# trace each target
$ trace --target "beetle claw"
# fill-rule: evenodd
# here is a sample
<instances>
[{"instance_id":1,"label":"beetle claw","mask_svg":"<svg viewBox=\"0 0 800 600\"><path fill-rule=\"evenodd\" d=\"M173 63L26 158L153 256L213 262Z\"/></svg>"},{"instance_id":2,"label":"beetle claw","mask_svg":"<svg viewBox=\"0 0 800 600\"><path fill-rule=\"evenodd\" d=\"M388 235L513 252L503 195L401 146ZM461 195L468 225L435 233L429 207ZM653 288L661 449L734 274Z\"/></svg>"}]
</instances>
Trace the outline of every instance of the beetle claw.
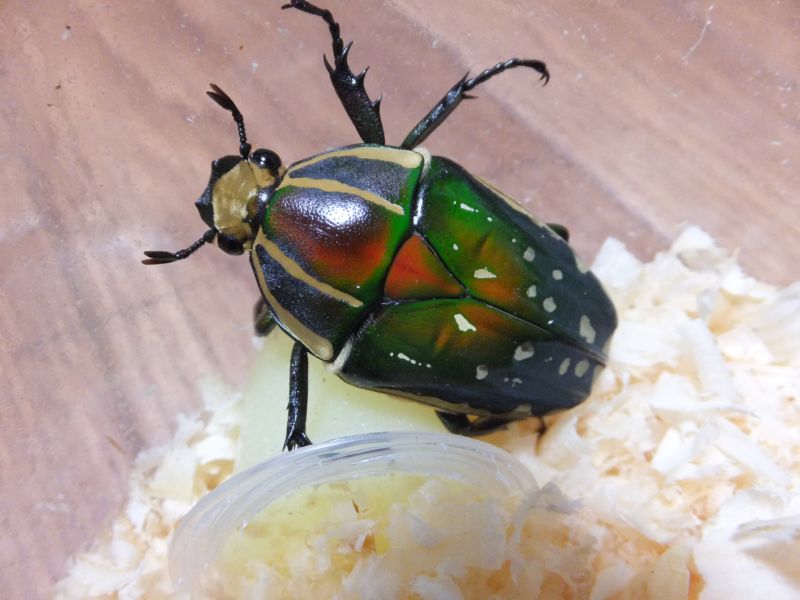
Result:
<instances>
[{"instance_id":1,"label":"beetle claw","mask_svg":"<svg viewBox=\"0 0 800 600\"><path fill-rule=\"evenodd\" d=\"M292 432L285 440L283 448L284 451L292 451L298 448L312 445L312 442L304 432L296 433L298 432Z\"/></svg>"},{"instance_id":2,"label":"beetle claw","mask_svg":"<svg viewBox=\"0 0 800 600\"><path fill-rule=\"evenodd\" d=\"M326 68L330 76L334 73L334 69L333 68L330 64L325 54L323 54L323 61Z\"/></svg>"}]
</instances>

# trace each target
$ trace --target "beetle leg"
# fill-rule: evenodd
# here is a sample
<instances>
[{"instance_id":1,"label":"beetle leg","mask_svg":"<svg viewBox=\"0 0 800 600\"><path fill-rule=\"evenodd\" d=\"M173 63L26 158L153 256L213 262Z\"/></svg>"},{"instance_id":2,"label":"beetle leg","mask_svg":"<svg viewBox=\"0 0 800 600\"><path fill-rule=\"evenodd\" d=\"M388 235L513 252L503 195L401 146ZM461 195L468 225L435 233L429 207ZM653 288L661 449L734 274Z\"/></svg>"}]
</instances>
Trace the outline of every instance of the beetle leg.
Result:
<instances>
[{"instance_id":1,"label":"beetle leg","mask_svg":"<svg viewBox=\"0 0 800 600\"><path fill-rule=\"evenodd\" d=\"M453 86L447 93L412 130L401 144L401 148L411 149L417 146L441 124L464 98L474 98L466 93L499 73L512 68L523 66L531 68L538 72L546 85L549 79L549 73L544 62L538 60L511 58L485 70L473 78L468 79L468 73Z\"/></svg>"},{"instance_id":2,"label":"beetle leg","mask_svg":"<svg viewBox=\"0 0 800 600\"><path fill-rule=\"evenodd\" d=\"M503 428L513 421L518 420L517 418L483 416L470 420L466 414L457 414L440 411L436 411L440 420L448 431L455 434L470 436L482 435Z\"/></svg>"},{"instance_id":3,"label":"beetle leg","mask_svg":"<svg viewBox=\"0 0 800 600\"><path fill-rule=\"evenodd\" d=\"M564 226L559 224L553 223L548 223L548 227L561 237L565 242L569 242L569 233L568 229Z\"/></svg>"},{"instance_id":4,"label":"beetle leg","mask_svg":"<svg viewBox=\"0 0 800 600\"><path fill-rule=\"evenodd\" d=\"M275 326L275 322L263 297L259 297L254 307L253 313L254 315L254 331L256 336L263 337L269 334Z\"/></svg>"},{"instance_id":5,"label":"beetle leg","mask_svg":"<svg viewBox=\"0 0 800 600\"><path fill-rule=\"evenodd\" d=\"M383 145L385 141L383 127L380 115L380 98L373 102L369 97L364 86L364 80L368 67L357 75L350 70L347 59L352 42L345 45L341 37L339 24L335 21L330 11L318 7L305 0L291 0L291 2L282 6L283 9L292 8L320 17L328 24L332 40L334 65L332 68L325 55L323 58L334 88L343 106L363 142Z\"/></svg>"},{"instance_id":6,"label":"beetle leg","mask_svg":"<svg viewBox=\"0 0 800 600\"><path fill-rule=\"evenodd\" d=\"M299 447L311 445L311 442L305 433L306 423L308 391L308 368L307 349L299 342L295 342L293 347L290 365L290 383L286 436L283 449L291 451Z\"/></svg>"}]
</instances>

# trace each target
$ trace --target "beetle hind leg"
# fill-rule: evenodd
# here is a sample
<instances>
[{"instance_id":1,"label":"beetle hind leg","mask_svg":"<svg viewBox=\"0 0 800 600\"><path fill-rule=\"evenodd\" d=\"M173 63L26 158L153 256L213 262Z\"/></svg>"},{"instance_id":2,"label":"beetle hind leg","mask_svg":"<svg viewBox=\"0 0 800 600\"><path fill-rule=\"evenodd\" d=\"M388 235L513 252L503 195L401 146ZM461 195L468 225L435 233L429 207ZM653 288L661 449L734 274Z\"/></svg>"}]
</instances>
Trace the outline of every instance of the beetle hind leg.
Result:
<instances>
[{"instance_id":1,"label":"beetle hind leg","mask_svg":"<svg viewBox=\"0 0 800 600\"><path fill-rule=\"evenodd\" d=\"M537 60L512 58L499 63L485 70L473 78L468 78L468 74L458 81L421 121L415 126L402 143L401 148L412 149L418 145L442 123L463 99L474 97L466 94L482 83L502 72L512 68L524 66L533 69L539 73L545 84L548 82L550 75L544 62Z\"/></svg>"},{"instance_id":2,"label":"beetle hind leg","mask_svg":"<svg viewBox=\"0 0 800 600\"><path fill-rule=\"evenodd\" d=\"M482 416L471 419L465 414L457 414L440 411L436 411L438 417L448 431L455 434L469 436L476 436L490 433L503 428L513 421L518 420L517 418Z\"/></svg>"},{"instance_id":3,"label":"beetle hind leg","mask_svg":"<svg viewBox=\"0 0 800 600\"><path fill-rule=\"evenodd\" d=\"M364 142L383 145L385 141L384 131L380 115L380 98L374 101L369 98L364 85L367 68L357 75L352 72L348 64L348 54L353 42L345 45L340 35L340 28L330 11L320 8L305 0L291 0L291 2L282 6L283 9L293 8L322 18L328 25L332 40L334 65L332 68L325 55L323 58L334 88L344 108L360 136Z\"/></svg>"},{"instance_id":4,"label":"beetle hind leg","mask_svg":"<svg viewBox=\"0 0 800 600\"><path fill-rule=\"evenodd\" d=\"M548 227L551 229L560 237L566 242L569 242L569 233L568 229L564 226L556 223L547 223Z\"/></svg>"},{"instance_id":5,"label":"beetle hind leg","mask_svg":"<svg viewBox=\"0 0 800 600\"><path fill-rule=\"evenodd\" d=\"M308 446L312 443L306 434L306 423L308 392L308 368L307 349L299 342L295 342L293 347L290 365L290 381L289 400L287 408L288 414L286 434L283 449L290 451L300 447Z\"/></svg>"}]
</instances>

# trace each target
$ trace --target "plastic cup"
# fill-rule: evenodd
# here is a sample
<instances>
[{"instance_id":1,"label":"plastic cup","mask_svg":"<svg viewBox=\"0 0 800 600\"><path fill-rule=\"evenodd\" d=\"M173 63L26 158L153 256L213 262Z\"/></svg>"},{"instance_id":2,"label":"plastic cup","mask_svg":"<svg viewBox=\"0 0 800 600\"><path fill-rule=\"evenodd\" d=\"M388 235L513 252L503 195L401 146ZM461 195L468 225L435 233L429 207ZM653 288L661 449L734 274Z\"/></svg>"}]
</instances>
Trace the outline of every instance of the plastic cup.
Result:
<instances>
[{"instance_id":1,"label":"plastic cup","mask_svg":"<svg viewBox=\"0 0 800 600\"><path fill-rule=\"evenodd\" d=\"M226 540L273 502L295 492L322 484L348 481L359 478L397 474L408 474L447 479L473 486L490 495L500 497L521 492L534 486L535 482L529 471L508 453L487 443L455 435L432 433L390 432L349 436L282 454L235 476L225 482L198 503L181 522L172 541L169 558L171 576L177 589L194 597L204 597Z\"/></svg>"}]
</instances>

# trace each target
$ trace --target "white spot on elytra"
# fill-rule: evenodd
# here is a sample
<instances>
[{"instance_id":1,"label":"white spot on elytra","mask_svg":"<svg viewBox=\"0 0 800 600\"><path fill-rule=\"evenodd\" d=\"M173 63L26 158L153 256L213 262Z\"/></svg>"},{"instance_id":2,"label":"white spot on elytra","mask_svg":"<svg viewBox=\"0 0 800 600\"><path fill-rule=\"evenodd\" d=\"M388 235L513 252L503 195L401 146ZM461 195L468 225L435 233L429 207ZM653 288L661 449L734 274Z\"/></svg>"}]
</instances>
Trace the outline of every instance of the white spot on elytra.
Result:
<instances>
[{"instance_id":1,"label":"white spot on elytra","mask_svg":"<svg viewBox=\"0 0 800 600\"><path fill-rule=\"evenodd\" d=\"M497 277L494 273L485 268L481 268L474 271L474 277L477 279L493 279Z\"/></svg>"},{"instance_id":2,"label":"white spot on elytra","mask_svg":"<svg viewBox=\"0 0 800 600\"><path fill-rule=\"evenodd\" d=\"M523 255L523 257L526 261L531 262L534 260L535 256L535 252L533 248L529 247L528 246Z\"/></svg>"},{"instance_id":3,"label":"white spot on elytra","mask_svg":"<svg viewBox=\"0 0 800 600\"><path fill-rule=\"evenodd\" d=\"M487 377L488 375L488 367L482 364L477 366L476 371L476 379L481 380Z\"/></svg>"},{"instance_id":4,"label":"white spot on elytra","mask_svg":"<svg viewBox=\"0 0 800 600\"><path fill-rule=\"evenodd\" d=\"M404 361L408 362L413 365L426 366L427 368L431 368L431 364L425 364L420 361L418 361L401 352L397 352L397 358ZM394 353L390 351L390 357L394 355Z\"/></svg>"},{"instance_id":5,"label":"white spot on elytra","mask_svg":"<svg viewBox=\"0 0 800 600\"><path fill-rule=\"evenodd\" d=\"M582 315L580 319L579 326L579 333L580 337L584 338L587 342L591 344L595 342L596 336L596 332L594 328L593 328L587 315Z\"/></svg>"},{"instance_id":6,"label":"white spot on elytra","mask_svg":"<svg viewBox=\"0 0 800 600\"><path fill-rule=\"evenodd\" d=\"M474 208L462 202L461 204L460 202L460 208L463 210L470 212L477 212L477 209Z\"/></svg>"},{"instance_id":7,"label":"white spot on elytra","mask_svg":"<svg viewBox=\"0 0 800 600\"><path fill-rule=\"evenodd\" d=\"M493 222L493 218L489 216L488 218L487 216L487 221L489 222Z\"/></svg>"},{"instance_id":8,"label":"white spot on elytra","mask_svg":"<svg viewBox=\"0 0 800 600\"><path fill-rule=\"evenodd\" d=\"M516 378L516 377L512 379L512 387L515 387L523 382L520 378Z\"/></svg>"},{"instance_id":9,"label":"white spot on elytra","mask_svg":"<svg viewBox=\"0 0 800 600\"><path fill-rule=\"evenodd\" d=\"M455 251L459 250L459 245L455 243L452 246Z\"/></svg>"},{"instance_id":10,"label":"white spot on elytra","mask_svg":"<svg viewBox=\"0 0 800 600\"><path fill-rule=\"evenodd\" d=\"M534 345L530 342L525 342L519 346L515 349L514 356L514 360L521 361L529 358L534 355Z\"/></svg>"},{"instance_id":11,"label":"white spot on elytra","mask_svg":"<svg viewBox=\"0 0 800 600\"><path fill-rule=\"evenodd\" d=\"M562 280L563 278L563 274L561 270L555 269L552 273L553 278L556 280Z\"/></svg>"},{"instance_id":12,"label":"white spot on elytra","mask_svg":"<svg viewBox=\"0 0 800 600\"><path fill-rule=\"evenodd\" d=\"M569 368L571 360L570 358L565 358L561 363L559 367L559 375L564 376L562 375L566 374Z\"/></svg>"},{"instance_id":13,"label":"white spot on elytra","mask_svg":"<svg viewBox=\"0 0 800 600\"><path fill-rule=\"evenodd\" d=\"M581 377L586 374L588 370L590 365L588 360L584 359L576 363L575 370L575 374L577 377Z\"/></svg>"},{"instance_id":14,"label":"white spot on elytra","mask_svg":"<svg viewBox=\"0 0 800 600\"><path fill-rule=\"evenodd\" d=\"M536 285L531 285L527 290L526 295L530 298L535 298L537 294L537 290Z\"/></svg>"},{"instance_id":15,"label":"white spot on elytra","mask_svg":"<svg viewBox=\"0 0 800 600\"><path fill-rule=\"evenodd\" d=\"M553 298L551 297L547 297L543 302L543 308L548 312L552 312L556 310L556 304Z\"/></svg>"},{"instance_id":16,"label":"white spot on elytra","mask_svg":"<svg viewBox=\"0 0 800 600\"><path fill-rule=\"evenodd\" d=\"M471 323L460 313L457 313L453 316L460 331L464 332L473 331L477 331L476 327Z\"/></svg>"}]
</instances>

